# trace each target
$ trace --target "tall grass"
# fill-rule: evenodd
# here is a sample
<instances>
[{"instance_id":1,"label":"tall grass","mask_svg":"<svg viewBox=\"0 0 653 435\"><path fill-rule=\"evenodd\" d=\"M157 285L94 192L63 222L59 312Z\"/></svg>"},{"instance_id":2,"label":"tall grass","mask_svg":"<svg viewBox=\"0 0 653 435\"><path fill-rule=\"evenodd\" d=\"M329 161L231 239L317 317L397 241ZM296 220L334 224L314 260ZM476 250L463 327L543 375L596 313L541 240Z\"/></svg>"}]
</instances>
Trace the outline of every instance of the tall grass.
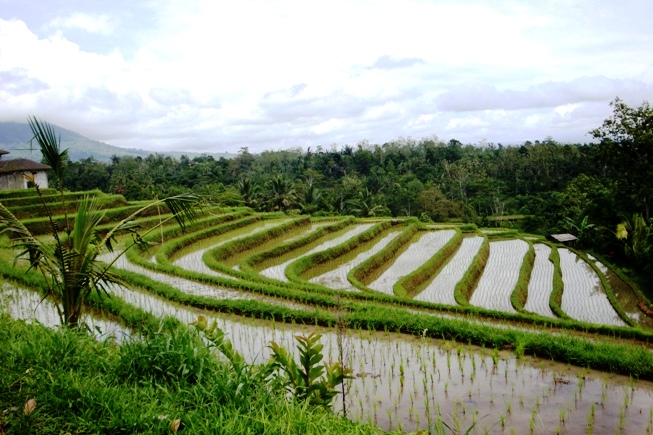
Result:
<instances>
[{"instance_id":1,"label":"tall grass","mask_svg":"<svg viewBox=\"0 0 653 435\"><path fill-rule=\"evenodd\" d=\"M51 330L39 325L29 325L0 314L0 365L2 369L0 382L0 431L8 433L58 434L63 433L88 433L105 434L128 433L173 433L171 425L178 422L182 434L228 433L233 434L269 433L346 434L376 434L379 430L371 426L353 423L326 410L292 402L263 384L243 386L243 382L254 382L250 379L236 378L236 374L204 347L198 336L184 328L158 333L119 347L111 342L97 342L79 331ZM34 410L27 416L23 405L32 399L36 400Z\"/></svg>"}]
</instances>

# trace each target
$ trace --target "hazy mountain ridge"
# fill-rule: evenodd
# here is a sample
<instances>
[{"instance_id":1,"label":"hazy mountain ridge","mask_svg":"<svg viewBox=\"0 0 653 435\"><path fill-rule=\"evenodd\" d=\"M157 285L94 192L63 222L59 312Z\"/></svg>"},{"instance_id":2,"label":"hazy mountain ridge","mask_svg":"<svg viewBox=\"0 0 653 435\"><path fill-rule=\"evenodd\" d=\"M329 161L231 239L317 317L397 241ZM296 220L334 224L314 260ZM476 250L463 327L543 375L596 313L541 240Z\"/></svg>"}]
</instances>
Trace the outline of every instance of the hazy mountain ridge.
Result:
<instances>
[{"instance_id":1,"label":"hazy mountain ridge","mask_svg":"<svg viewBox=\"0 0 653 435\"><path fill-rule=\"evenodd\" d=\"M76 161L92 157L98 161L109 162L112 155L121 156L135 156L146 157L151 154L167 155L178 159L182 154L191 158L205 154L209 154L217 158L223 157L232 159L237 154L223 153L195 153L175 151L167 152L158 152L136 149L117 147L85 137L75 132L53 125L56 133L60 136L62 149L68 148L70 161ZM0 122L0 149L11 152L6 158L25 158L36 161L41 161L41 154L36 143L32 145L33 150L30 150L30 140L33 136L28 124L12 122Z\"/></svg>"}]
</instances>

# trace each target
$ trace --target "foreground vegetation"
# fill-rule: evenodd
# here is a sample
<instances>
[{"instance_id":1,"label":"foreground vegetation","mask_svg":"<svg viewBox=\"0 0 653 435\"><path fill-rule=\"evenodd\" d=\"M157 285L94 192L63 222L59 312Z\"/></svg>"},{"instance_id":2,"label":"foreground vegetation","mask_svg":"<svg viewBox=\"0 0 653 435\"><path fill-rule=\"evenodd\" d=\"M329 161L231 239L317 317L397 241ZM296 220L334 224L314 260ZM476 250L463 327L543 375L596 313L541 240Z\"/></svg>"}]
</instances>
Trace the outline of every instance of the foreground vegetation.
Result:
<instances>
[{"instance_id":1,"label":"foreground vegetation","mask_svg":"<svg viewBox=\"0 0 653 435\"><path fill-rule=\"evenodd\" d=\"M218 433L241 434L265 433L274 434L324 434L333 433L374 434L380 432L372 426L356 424L334 414L325 408L287 399L282 389L271 389L266 382L234 372L231 366L221 361L202 343L197 333L173 322L162 323L159 329L142 329L143 339L118 345L112 342L98 342L86 333L64 329L56 330L12 320L5 315L0 315L0 363L2 373L0 383L0 433L17 434L61 434L172 433L197 434Z\"/></svg>"}]
</instances>

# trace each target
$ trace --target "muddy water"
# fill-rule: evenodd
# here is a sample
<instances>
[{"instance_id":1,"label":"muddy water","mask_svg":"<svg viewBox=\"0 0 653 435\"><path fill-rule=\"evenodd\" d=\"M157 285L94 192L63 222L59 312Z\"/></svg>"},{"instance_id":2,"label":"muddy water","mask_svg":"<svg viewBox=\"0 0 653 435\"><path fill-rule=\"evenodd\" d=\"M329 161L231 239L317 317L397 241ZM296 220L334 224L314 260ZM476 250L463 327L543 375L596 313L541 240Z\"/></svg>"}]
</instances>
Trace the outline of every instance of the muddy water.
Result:
<instances>
[{"instance_id":1,"label":"muddy water","mask_svg":"<svg viewBox=\"0 0 653 435\"><path fill-rule=\"evenodd\" d=\"M21 288L13 284L4 282L0 284L0 312L5 312L14 318L30 321L36 321L48 327L55 327L60 325L60 320L56 309L49 299L41 300L42 296L33 291ZM132 333L117 322L102 316L98 313L85 313L81 319L98 339L102 340L108 338L113 339L117 342L121 342L128 337L132 337Z\"/></svg>"},{"instance_id":2,"label":"muddy water","mask_svg":"<svg viewBox=\"0 0 653 435\"><path fill-rule=\"evenodd\" d=\"M653 328L653 318L648 316L641 311L638 306L640 300L629 284L624 281L619 275L608 268L605 264L588 254L588 258L594 262L605 276L613 291L618 301L629 317L639 323L640 326L647 328Z\"/></svg>"},{"instance_id":3,"label":"muddy water","mask_svg":"<svg viewBox=\"0 0 653 435\"><path fill-rule=\"evenodd\" d=\"M356 376L349 384L346 398L347 415L354 420L374 423L387 430L400 428L409 431L430 428L434 431L439 418L451 427L464 432L478 419L476 433L526 433L586 433L589 425L594 433L646 433L653 411L653 384L646 382L632 382L627 378L579 369L534 358L516 359L510 354L436 340L349 330L343 336L345 360ZM128 302L158 316L173 316L186 323L194 321L200 313L215 320L249 362L262 363L270 356L266 345L273 340L289 348L293 348L293 334L310 332L316 329L220 315L177 305L151 295L120 287L113 290ZM328 359L338 359L337 335L331 330L319 329ZM335 404L336 412L342 412L342 400Z\"/></svg>"}]
</instances>

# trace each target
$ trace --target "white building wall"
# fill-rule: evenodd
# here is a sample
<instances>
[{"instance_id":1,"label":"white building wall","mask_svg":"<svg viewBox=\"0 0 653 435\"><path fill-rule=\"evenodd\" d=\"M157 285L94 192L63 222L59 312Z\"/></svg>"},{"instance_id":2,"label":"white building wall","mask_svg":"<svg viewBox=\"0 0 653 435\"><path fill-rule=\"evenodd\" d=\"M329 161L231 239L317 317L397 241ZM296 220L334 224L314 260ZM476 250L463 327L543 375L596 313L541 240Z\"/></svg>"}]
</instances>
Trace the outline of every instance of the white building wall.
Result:
<instances>
[{"instance_id":1,"label":"white building wall","mask_svg":"<svg viewBox=\"0 0 653 435\"><path fill-rule=\"evenodd\" d=\"M29 188L27 179L24 175L24 173L19 172L15 173L0 175L0 190L24 189ZM49 187L47 175L45 171L41 171L34 174L34 181L41 189L45 189Z\"/></svg>"}]
</instances>

